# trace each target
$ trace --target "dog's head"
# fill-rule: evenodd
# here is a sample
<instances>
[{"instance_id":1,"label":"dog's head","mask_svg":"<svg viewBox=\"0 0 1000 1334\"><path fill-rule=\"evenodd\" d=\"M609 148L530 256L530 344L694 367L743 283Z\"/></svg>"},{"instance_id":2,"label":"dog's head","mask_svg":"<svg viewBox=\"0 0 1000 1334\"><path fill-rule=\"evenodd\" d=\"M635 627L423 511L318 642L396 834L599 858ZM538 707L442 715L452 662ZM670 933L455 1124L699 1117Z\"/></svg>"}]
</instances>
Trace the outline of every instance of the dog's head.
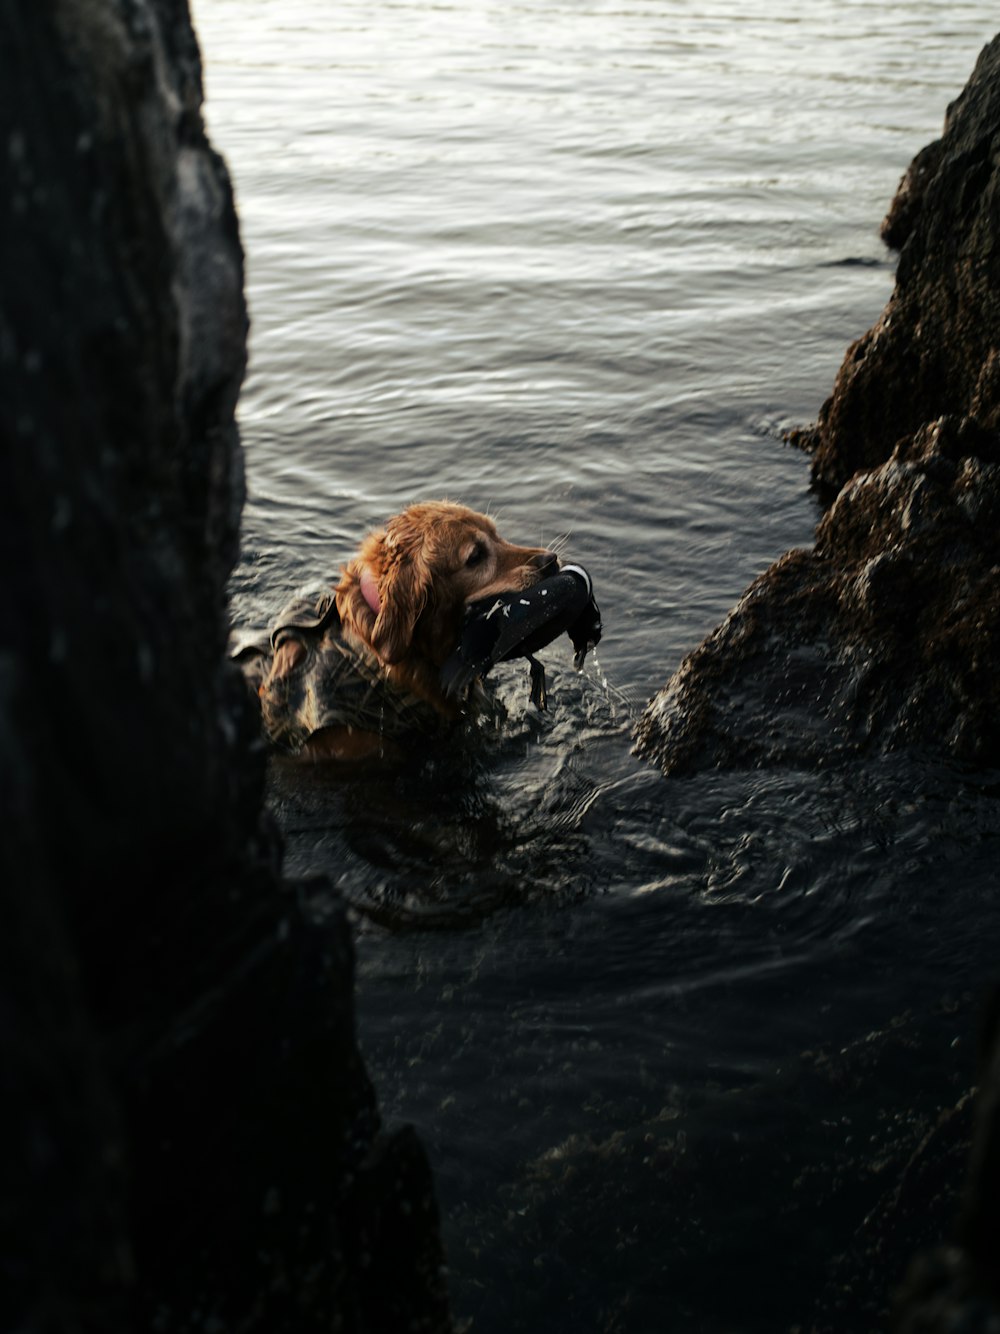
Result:
<instances>
[{"instance_id":1,"label":"dog's head","mask_svg":"<svg viewBox=\"0 0 1000 1334\"><path fill-rule=\"evenodd\" d=\"M466 604L492 594L526 588L557 569L558 559L551 550L513 545L500 537L491 518L451 502L428 502L412 506L366 537L356 557L347 565L336 591L338 609L344 628L370 646L386 667L416 672L426 688L459 642Z\"/></svg>"}]
</instances>

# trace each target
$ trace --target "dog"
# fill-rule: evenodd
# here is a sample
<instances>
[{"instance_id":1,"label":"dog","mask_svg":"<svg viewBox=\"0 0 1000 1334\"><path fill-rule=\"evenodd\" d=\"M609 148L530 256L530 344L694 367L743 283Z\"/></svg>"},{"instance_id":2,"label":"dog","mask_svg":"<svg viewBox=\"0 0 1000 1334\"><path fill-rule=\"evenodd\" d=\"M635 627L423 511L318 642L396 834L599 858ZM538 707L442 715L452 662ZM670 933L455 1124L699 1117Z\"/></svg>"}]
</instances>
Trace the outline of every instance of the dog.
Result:
<instances>
[{"instance_id":1,"label":"dog","mask_svg":"<svg viewBox=\"0 0 1000 1334\"><path fill-rule=\"evenodd\" d=\"M401 750L405 732L431 732L461 716L462 704L446 696L441 684L441 667L458 646L467 604L492 595L522 591L559 570L558 556L547 548L518 546L502 538L491 518L452 501L431 501L413 505L364 538L356 555L347 563L335 588L315 603L294 602L284 611L269 641L274 656L258 690L267 732L304 760L360 760Z\"/></svg>"}]
</instances>

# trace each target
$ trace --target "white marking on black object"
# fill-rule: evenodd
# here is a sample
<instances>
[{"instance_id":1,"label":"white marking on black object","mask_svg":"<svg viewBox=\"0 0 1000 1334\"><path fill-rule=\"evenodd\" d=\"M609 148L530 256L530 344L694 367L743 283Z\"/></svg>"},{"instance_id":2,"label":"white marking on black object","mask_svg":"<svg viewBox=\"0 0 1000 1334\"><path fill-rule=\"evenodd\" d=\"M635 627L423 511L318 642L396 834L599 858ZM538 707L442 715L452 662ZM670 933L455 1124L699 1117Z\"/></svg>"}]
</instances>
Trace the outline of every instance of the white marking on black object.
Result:
<instances>
[{"instance_id":1,"label":"white marking on black object","mask_svg":"<svg viewBox=\"0 0 1000 1334\"><path fill-rule=\"evenodd\" d=\"M592 581L587 571L577 565L570 564L562 567L560 573L568 574L569 573L576 574L584 580L586 587L588 598L592 595L593 590L592 585Z\"/></svg>"}]
</instances>

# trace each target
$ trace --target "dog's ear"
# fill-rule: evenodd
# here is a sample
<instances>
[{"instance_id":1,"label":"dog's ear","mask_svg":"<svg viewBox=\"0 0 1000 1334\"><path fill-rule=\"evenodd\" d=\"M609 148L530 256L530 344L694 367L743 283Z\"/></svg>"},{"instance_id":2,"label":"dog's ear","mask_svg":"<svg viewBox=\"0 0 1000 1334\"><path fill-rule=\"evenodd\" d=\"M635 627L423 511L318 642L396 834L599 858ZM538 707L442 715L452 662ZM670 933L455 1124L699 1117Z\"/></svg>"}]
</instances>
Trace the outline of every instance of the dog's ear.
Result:
<instances>
[{"instance_id":1,"label":"dog's ear","mask_svg":"<svg viewBox=\"0 0 1000 1334\"><path fill-rule=\"evenodd\" d=\"M381 544L380 559L374 563L378 591L379 607L371 633L371 645L382 661L389 665L399 663L411 649L416 625L428 602L430 591L430 576L422 557L423 547L421 535L391 524Z\"/></svg>"},{"instance_id":2,"label":"dog's ear","mask_svg":"<svg viewBox=\"0 0 1000 1334\"><path fill-rule=\"evenodd\" d=\"M426 586L422 585L413 562L403 561L394 563L379 584L380 609L374 623L371 642L376 653L387 664L392 665L402 660L410 649L417 621L426 604L427 596Z\"/></svg>"}]
</instances>

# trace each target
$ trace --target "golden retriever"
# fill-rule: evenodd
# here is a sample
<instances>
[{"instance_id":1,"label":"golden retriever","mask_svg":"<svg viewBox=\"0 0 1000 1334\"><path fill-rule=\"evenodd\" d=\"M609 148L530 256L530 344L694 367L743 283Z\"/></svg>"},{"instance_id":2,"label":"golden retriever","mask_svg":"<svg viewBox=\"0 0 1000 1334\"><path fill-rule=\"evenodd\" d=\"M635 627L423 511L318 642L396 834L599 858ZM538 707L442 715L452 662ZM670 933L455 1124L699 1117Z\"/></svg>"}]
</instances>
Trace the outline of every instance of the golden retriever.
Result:
<instances>
[{"instance_id":1,"label":"golden retriever","mask_svg":"<svg viewBox=\"0 0 1000 1334\"><path fill-rule=\"evenodd\" d=\"M372 651L391 686L430 705L444 718L457 716L460 707L446 698L440 683L441 667L459 644L467 604L493 594L520 591L558 570L558 557L547 548L517 546L501 538L490 517L449 501L433 501L413 505L365 537L355 557L348 562L334 591L341 636ZM311 737L301 753L304 759L361 759L384 745L383 739L347 726L329 727ZM291 637L278 646L264 690L293 670L307 653L301 642Z\"/></svg>"}]
</instances>

